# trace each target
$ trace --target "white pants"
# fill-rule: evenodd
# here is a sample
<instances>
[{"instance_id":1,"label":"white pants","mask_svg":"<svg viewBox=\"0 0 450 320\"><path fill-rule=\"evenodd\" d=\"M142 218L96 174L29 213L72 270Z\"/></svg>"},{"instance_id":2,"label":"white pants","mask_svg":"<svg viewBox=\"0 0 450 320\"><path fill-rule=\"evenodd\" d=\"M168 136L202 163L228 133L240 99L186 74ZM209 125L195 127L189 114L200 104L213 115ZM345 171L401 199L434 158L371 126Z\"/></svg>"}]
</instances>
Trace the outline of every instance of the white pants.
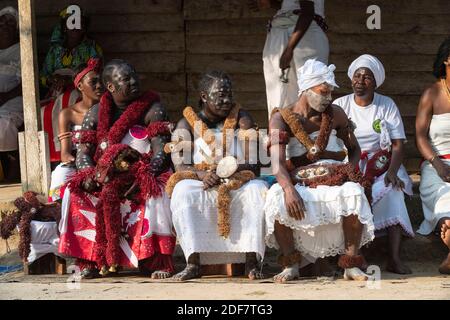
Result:
<instances>
[{"instance_id":1,"label":"white pants","mask_svg":"<svg viewBox=\"0 0 450 320\"><path fill-rule=\"evenodd\" d=\"M294 30L295 26L273 26L267 36L263 52L264 73L266 88L267 101L269 116L274 108L283 108L292 104L298 100L298 89L296 72L308 59L315 58L324 63L328 64L329 48L329 44L327 36L314 20L307 31L299 42L294 50L293 59L288 73L289 83L284 83L280 81L281 70L279 66L280 57L287 45L289 38ZM271 23L275 25L275 20Z\"/></svg>"}]
</instances>

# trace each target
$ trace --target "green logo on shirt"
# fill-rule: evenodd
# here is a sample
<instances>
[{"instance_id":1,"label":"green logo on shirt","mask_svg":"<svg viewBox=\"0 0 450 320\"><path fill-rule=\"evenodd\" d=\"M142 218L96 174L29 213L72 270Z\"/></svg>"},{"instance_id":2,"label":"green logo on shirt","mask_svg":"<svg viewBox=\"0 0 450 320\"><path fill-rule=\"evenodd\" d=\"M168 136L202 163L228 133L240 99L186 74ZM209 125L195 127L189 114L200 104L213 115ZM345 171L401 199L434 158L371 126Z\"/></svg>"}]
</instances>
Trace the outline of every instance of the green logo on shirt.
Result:
<instances>
[{"instance_id":1,"label":"green logo on shirt","mask_svg":"<svg viewBox=\"0 0 450 320\"><path fill-rule=\"evenodd\" d=\"M373 129L375 132L380 134L381 132L381 121L382 120L378 119L374 121L372 125Z\"/></svg>"}]
</instances>

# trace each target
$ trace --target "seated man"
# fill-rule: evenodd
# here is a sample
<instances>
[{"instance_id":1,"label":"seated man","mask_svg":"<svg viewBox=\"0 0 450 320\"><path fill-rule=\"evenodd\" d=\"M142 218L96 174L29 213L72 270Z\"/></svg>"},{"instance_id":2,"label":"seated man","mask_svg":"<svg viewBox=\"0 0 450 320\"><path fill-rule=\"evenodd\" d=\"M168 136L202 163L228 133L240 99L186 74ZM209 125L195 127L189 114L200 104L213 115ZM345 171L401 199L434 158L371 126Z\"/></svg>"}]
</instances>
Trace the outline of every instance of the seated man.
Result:
<instances>
[{"instance_id":1,"label":"seated man","mask_svg":"<svg viewBox=\"0 0 450 320\"><path fill-rule=\"evenodd\" d=\"M132 66L123 60L113 60L105 66L103 73L103 82L107 90L98 104L90 108L83 121L80 143L77 149L76 166L79 171L69 180L62 204L62 217L60 225L61 236L59 252L77 258L82 272L82 276L91 277L95 275L97 268L101 268L101 274L116 273L119 267L138 267L153 271L152 278L162 278L169 277L173 271L172 256L175 244L172 228L169 199L164 193L165 184L170 174L170 160L164 151L164 144L170 140L171 125L167 120L167 113L160 103L157 93L149 91L141 95L138 76Z\"/></svg>"},{"instance_id":2,"label":"seated man","mask_svg":"<svg viewBox=\"0 0 450 320\"><path fill-rule=\"evenodd\" d=\"M82 64L77 68L74 83L75 87L81 94L81 100L73 105L66 108L61 111L58 116L59 124L59 133L58 138L61 145L61 162L52 173L50 190L49 191L49 199L52 201L57 201L63 198L63 190L62 186L66 183L67 178L76 171L75 162L76 147L79 141L81 126L85 115L92 106L98 103L104 91L101 78L100 61L97 59L90 59L88 64Z\"/></svg>"},{"instance_id":3,"label":"seated man","mask_svg":"<svg viewBox=\"0 0 450 320\"><path fill-rule=\"evenodd\" d=\"M437 80L425 89L420 99L416 119L416 141L418 149L425 160L421 166L420 194L422 202L423 213L425 218L417 232L423 235L427 235L435 231L440 234L442 241L449 248L449 253L439 267L439 272L450 275L450 139L450 36L440 46L435 60L433 73Z\"/></svg>"},{"instance_id":4,"label":"seated man","mask_svg":"<svg viewBox=\"0 0 450 320\"><path fill-rule=\"evenodd\" d=\"M376 93L375 89L381 86L385 78L385 71L383 65L376 57L365 54L356 59L350 66L348 72L354 93L337 99L333 104L340 106L357 127L354 132L362 151L362 158L359 165L361 170L367 178L373 180L371 202L375 228L377 237L383 235L387 232L389 243L389 258L387 266L388 271L400 274L410 274L412 270L400 260L400 248L402 233L412 238L414 234L404 199L404 193L412 195L412 182L402 163L404 152L404 145L406 137L401 116L397 106L391 98ZM374 172L375 168L369 164L384 155L391 159L383 171Z\"/></svg>"},{"instance_id":5,"label":"seated man","mask_svg":"<svg viewBox=\"0 0 450 320\"><path fill-rule=\"evenodd\" d=\"M284 270L273 278L277 282L284 282L298 278L302 257L312 263L315 259L341 254L338 265L344 269L344 279L366 280L368 277L361 270L368 266L359 251L360 247L374 239L374 228L371 210L363 188L359 183L362 175L355 173L354 167L359 163L360 150L355 137L349 127L349 121L344 111L339 107L331 104L331 93L336 84L334 78L334 64L327 67L324 63L310 59L298 71L300 94L298 101L292 106L274 111L269 124L269 145L273 170L278 182L268 191L265 208L267 230L266 235L266 244L270 247L281 249L281 254L278 260ZM347 154L344 147L348 150L349 163L342 163Z\"/></svg>"},{"instance_id":6,"label":"seated man","mask_svg":"<svg viewBox=\"0 0 450 320\"><path fill-rule=\"evenodd\" d=\"M18 129L23 123L23 112L21 80L20 53L18 19L18 13L13 7L7 7L0 10L0 159L4 167L4 171L8 180L14 180L19 178Z\"/></svg>"},{"instance_id":7,"label":"seated man","mask_svg":"<svg viewBox=\"0 0 450 320\"><path fill-rule=\"evenodd\" d=\"M265 250L264 239L264 216L263 212L264 198L267 188L264 182L254 179L258 168L255 158L256 131L254 122L249 114L233 101L231 79L221 71L213 71L203 76L200 85L200 111L196 112L190 107L185 108L183 112L184 117L178 122L176 130L172 138L175 151L178 145L184 145L181 155L175 152L172 157L176 171L167 184L168 194L172 193L171 200L172 217L177 236L188 264L183 271L174 276L175 280L183 281L201 276L200 271L200 264L213 264L246 262L246 273L251 280L262 277L257 267L257 255L262 259Z\"/></svg>"}]
</instances>

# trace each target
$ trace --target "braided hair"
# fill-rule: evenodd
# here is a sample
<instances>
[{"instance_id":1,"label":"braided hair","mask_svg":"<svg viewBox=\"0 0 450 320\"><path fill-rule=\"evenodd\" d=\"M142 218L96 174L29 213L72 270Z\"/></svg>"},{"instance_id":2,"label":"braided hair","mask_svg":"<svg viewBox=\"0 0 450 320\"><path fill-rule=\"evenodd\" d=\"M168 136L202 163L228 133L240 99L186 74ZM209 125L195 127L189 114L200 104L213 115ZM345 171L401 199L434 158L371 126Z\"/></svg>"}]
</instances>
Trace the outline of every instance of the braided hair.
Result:
<instances>
[{"instance_id":1,"label":"braided hair","mask_svg":"<svg viewBox=\"0 0 450 320\"><path fill-rule=\"evenodd\" d=\"M228 79L231 83L231 77L230 79L229 75L222 71L218 70L214 70L203 74L201 79L199 83L199 91L202 92L208 92L208 91L214 83L215 81L223 79ZM201 98L199 100L199 109L202 109L203 105L203 102Z\"/></svg>"},{"instance_id":2,"label":"braided hair","mask_svg":"<svg viewBox=\"0 0 450 320\"><path fill-rule=\"evenodd\" d=\"M446 78L446 67L444 63L449 57L450 55L450 37L447 37L444 41L440 46L437 54L435 60L433 67L433 74L436 78L440 79L441 78Z\"/></svg>"}]
</instances>

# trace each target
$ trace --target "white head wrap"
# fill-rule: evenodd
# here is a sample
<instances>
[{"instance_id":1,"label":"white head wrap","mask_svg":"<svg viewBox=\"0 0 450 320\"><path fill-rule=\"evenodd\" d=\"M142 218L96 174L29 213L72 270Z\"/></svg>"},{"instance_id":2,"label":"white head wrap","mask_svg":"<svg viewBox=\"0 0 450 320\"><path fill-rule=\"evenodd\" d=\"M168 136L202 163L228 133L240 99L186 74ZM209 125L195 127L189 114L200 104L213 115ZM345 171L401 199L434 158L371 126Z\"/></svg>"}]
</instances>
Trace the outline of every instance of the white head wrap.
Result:
<instances>
[{"instance_id":1,"label":"white head wrap","mask_svg":"<svg viewBox=\"0 0 450 320\"><path fill-rule=\"evenodd\" d=\"M297 75L299 91L299 96L306 90L323 83L326 83L334 87L339 87L335 82L334 70L337 68L332 64L329 66L315 59L308 59L304 64L304 65L297 70Z\"/></svg>"},{"instance_id":2,"label":"white head wrap","mask_svg":"<svg viewBox=\"0 0 450 320\"><path fill-rule=\"evenodd\" d=\"M374 75L376 83L376 88L380 87L383 83L385 79L385 70L383 65L380 60L373 56L368 54L364 54L359 57L350 64L348 71L348 76L351 80L353 78L354 74L358 69L363 67L371 70Z\"/></svg>"},{"instance_id":3,"label":"white head wrap","mask_svg":"<svg viewBox=\"0 0 450 320\"><path fill-rule=\"evenodd\" d=\"M10 6L9 6L7 7L6 7L1 10L0 11L0 17L4 15L8 14L12 16L16 19L17 24L19 23L19 19L18 12L17 10Z\"/></svg>"}]
</instances>

